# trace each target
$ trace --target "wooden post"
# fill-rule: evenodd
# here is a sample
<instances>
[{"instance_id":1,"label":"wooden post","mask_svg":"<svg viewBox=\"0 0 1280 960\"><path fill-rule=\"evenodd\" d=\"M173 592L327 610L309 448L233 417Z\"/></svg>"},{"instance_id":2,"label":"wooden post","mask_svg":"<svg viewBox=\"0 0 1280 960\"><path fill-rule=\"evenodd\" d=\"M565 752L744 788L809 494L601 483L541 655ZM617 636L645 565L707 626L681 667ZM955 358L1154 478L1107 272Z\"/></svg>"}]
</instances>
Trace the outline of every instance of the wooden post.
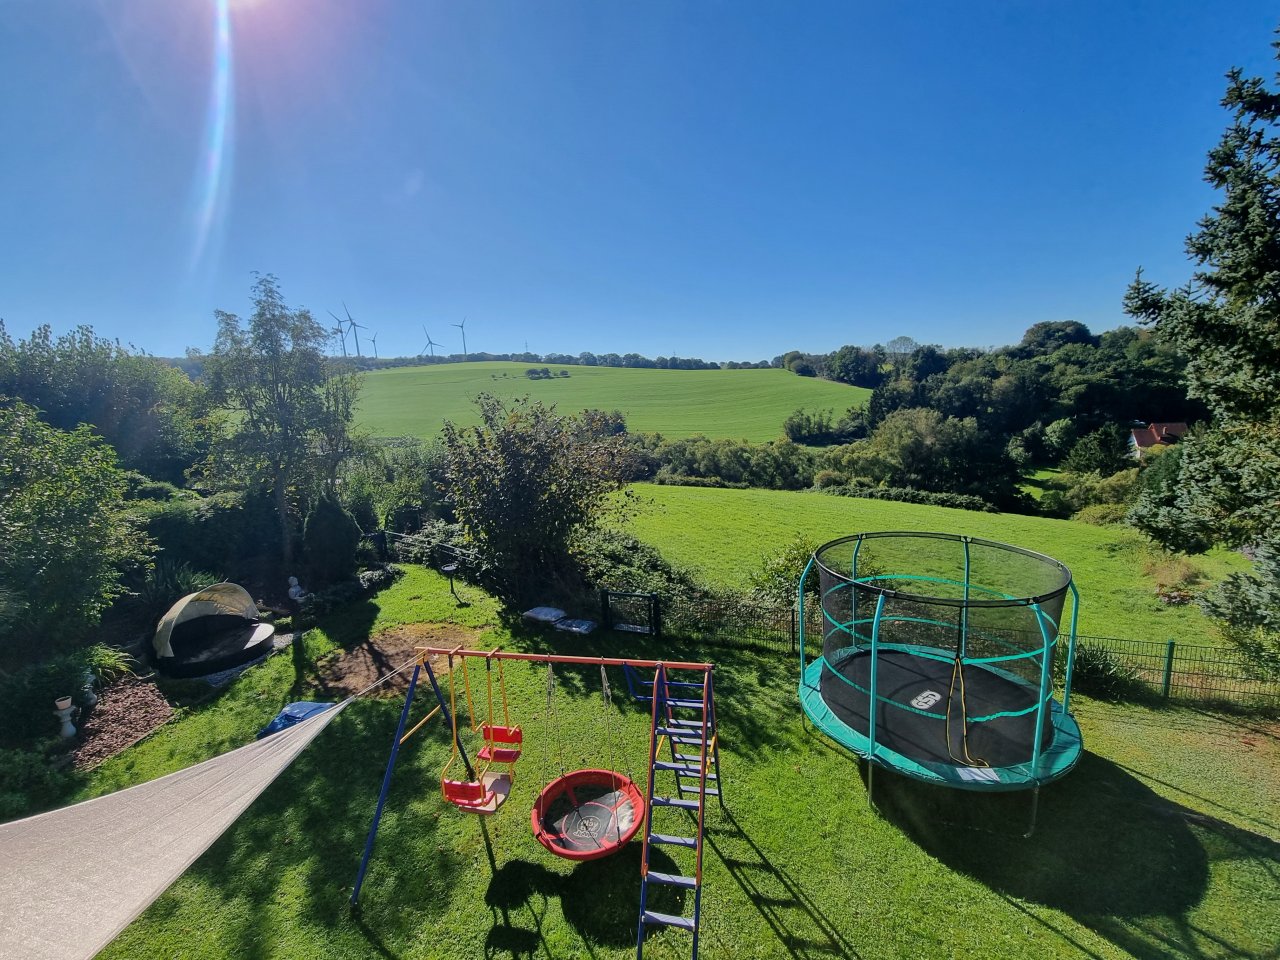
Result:
<instances>
[{"instance_id":1,"label":"wooden post","mask_svg":"<svg viewBox=\"0 0 1280 960\"><path fill-rule=\"evenodd\" d=\"M1170 699L1173 665L1175 650L1175 641L1171 638L1167 643L1166 655L1163 674L1162 695L1165 700Z\"/></svg>"}]
</instances>

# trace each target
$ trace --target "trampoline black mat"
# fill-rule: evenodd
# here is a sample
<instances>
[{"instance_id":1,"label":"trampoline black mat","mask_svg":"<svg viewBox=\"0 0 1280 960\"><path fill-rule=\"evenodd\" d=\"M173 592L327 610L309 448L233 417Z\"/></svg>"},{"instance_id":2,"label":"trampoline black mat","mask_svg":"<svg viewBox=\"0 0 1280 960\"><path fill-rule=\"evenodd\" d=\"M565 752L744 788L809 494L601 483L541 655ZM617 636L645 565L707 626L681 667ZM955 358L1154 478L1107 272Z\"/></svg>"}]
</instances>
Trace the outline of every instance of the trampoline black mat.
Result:
<instances>
[{"instance_id":1,"label":"trampoline black mat","mask_svg":"<svg viewBox=\"0 0 1280 960\"><path fill-rule=\"evenodd\" d=\"M965 697L961 705L959 677L955 682L954 703L950 702L953 664L910 654L899 650L882 650L878 652L877 689L876 743L916 762L952 766L1009 766L1031 761L1036 718L1034 713L967 724L967 745L964 718L1025 709L1037 702L1035 688L976 664L963 667ZM837 663L835 671L829 663L824 666L820 683L820 695L834 714L849 727L865 735L869 722L870 653L860 651ZM949 732L947 720L885 703L885 699L950 717ZM1046 716L1041 742L1043 751L1052 743L1053 725ZM848 677L857 688L841 678Z\"/></svg>"},{"instance_id":2,"label":"trampoline black mat","mask_svg":"<svg viewBox=\"0 0 1280 960\"><path fill-rule=\"evenodd\" d=\"M595 851L618 843L620 837L626 838L636 817L632 796L624 790L611 790L607 785L583 785L574 787L554 798L548 805L543 818L543 826L557 845L569 850L581 852Z\"/></svg>"}]
</instances>

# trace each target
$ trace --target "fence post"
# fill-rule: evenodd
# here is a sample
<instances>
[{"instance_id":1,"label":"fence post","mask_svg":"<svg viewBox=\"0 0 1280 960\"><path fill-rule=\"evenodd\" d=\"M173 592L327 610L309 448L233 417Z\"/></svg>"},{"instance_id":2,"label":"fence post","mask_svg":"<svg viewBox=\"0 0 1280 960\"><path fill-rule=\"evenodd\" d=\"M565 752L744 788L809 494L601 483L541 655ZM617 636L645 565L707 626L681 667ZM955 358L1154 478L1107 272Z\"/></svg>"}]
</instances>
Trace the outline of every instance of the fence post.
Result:
<instances>
[{"instance_id":1,"label":"fence post","mask_svg":"<svg viewBox=\"0 0 1280 960\"><path fill-rule=\"evenodd\" d=\"M1171 686L1173 665L1175 650L1175 640L1169 639L1167 644L1163 675L1162 691L1162 695L1165 700L1169 699L1171 692Z\"/></svg>"},{"instance_id":2,"label":"fence post","mask_svg":"<svg viewBox=\"0 0 1280 960\"><path fill-rule=\"evenodd\" d=\"M662 631L662 621L659 594L655 592L650 595L650 618L652 634L656 640L661 637Z\"/></svg>"},{"instance_id":3,"label":"fence post","mask_svg":"<svg viewBox=\"0 0 1280 960\"><path fill-rule=\"evenodd\" d=\"M797 650L797 611L795 606L790 607L790 629L791 651L792 655L796 654Z\"/></svg>"},{"instance_id":4,"label":"fence post","mask_svg":"<svg viewBox=\"0 0 1280 960\"><path fill-rule=\"evenodd\" d=\"M601 588L600 592L601 608L601 617L603 628L608 631L612 626L610 611L609 590L606 588Z\"/></svg>"}]
</instances>

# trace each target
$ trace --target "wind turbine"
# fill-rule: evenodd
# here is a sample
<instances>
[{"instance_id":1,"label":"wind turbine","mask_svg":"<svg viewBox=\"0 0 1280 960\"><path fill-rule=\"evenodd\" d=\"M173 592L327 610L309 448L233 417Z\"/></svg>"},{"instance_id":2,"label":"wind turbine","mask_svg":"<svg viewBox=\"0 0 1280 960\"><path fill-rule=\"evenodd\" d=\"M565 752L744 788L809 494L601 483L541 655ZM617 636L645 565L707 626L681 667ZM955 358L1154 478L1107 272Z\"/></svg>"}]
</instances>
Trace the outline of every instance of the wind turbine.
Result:
<instances>
[{"instance_id":1,"label":"wind turbine","mask_svg":"<svg viewBox=\"0 0 1280 960\"><path fill-rule=\"evenodd\" d=\"M342 347L342 353L344 358L348 356L345 345L345 335L346 331L343 328L343 321L335 314L331 311L328 311L338 325L329 332L339 335Z\"/></svg>"},{"instance_id":2,"label":"wind turbine","mask_svg":"<svg viewBox=\"0 0 1280 960\"><path fill-rule=\"evenodd\" d=\"M376 343L377 337L376 331L371 337L372 342L376 361L378 359L378 355Z\"/></svg>"},{"instance_id":3,"label":"wind turbine","mask_svg":"<svg viewBox=\"0 0 1280 960\"><path fill-rule=\"evenodd\" d=\"M354 335L357 357L361 357L358 333L358 329L369 329L363 325L358 324L351 316L349 310L343 301L344 310L347 315L347 320L350 330Z\"/></svg>"},{"instance_id":4,"label":"wind turbine","mask_svg":"<svg viewBox=\"0 0 1280 960\"><path fill-rule=\"evenodd\" d=\"M464 351L464 363L467 358L467 350L465 332L465 325L468 320L465 316L461 324L450 324L459 328L462 332L463 345Z\"/></svg>"},{"instance_id":5,"label":"wind turbine","mask_svg":"<svg viewBox=\"0 0 1280 960\"><path fill-rule=\"evenodd\" d=\"M423 325L424 336L426 334L426 344L423 349L429 349L431 357L434 357L434 346L441 345L433 341L426 329L425 325ZM421 351L419 355L421 355Z\"/></svg>"}]
</instances>

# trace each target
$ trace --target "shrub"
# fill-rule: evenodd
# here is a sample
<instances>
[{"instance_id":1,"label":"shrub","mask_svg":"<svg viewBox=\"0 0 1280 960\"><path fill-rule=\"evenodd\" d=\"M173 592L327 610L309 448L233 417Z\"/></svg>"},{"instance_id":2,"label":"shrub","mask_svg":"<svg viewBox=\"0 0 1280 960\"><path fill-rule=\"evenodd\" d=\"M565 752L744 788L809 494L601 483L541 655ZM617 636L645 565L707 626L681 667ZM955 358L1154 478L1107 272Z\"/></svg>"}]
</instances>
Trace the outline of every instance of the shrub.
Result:
<instances>
[{"instance_id":1,"label":"shrub","mask_svg":"<svg viewBox=\"0 0 1280 960\"><path fill-rule=\"evenodd\" d=\"M241 491L227 491L200 499L138 504L147 522L147 530L167 559L178 564L184 563L195 569L212 571L218 578L235 579L246 558L264 553L278 554L274 514L265 498Z\"/></svg>"},{"instance_id":2,"label":"shrub","mask_svg":"<svg viewBox=\"0 0 1280 960\"><path fill-rule=\"evenodd\" d=\"M785 607L796 604L798 580L820 543L798 532L782 547L762 557L758 568L751 572L749 579L753 599ZM806 592L816 593L819 589L819 571L815 568L810 570L805 585Z\"/></svg>"},{"instance_id":3,"label":"shrub","mask_svg":"<svg viewBox=\"0 0 1280 960\"><path fill-rule=\"evenodd\" d=\"M69 772L55 769L42 753L26 750L0 749L0 822L32 814L42 809L57 805L70 790L73 778Z\"/></svg>"},{"instance_id":4,"label":"shrub","mask_svg":"<svg viewBox=\"0 0 1280 960\"><path fill-rule=\"evenodd\" d=\"M86 683L86 674L91 674L96 681L110 680L129 669L130 659L120 651L105 646L97 645L52 658L0 677L0 746L22 746L57 733L57 722L52 715L53 703L58 697L71 696L79 701Z\"/></svg>"},{"instance_id":5,"label":"shrub","mask_svg":"<svg viewBox=\"0 0 1280 960\"><path fill-rule=\"evenodd\" d=\"M355 520L334 496L325 496L320 499L307 517L304 530L304 544L306 556L312 575L321 583L335 583L351 577L355 573L357 553L362 533Z\"/></svg>"},{"instance_id":6,"label":"shrub","mask_svg":"<svg viewBox=\"0 0 1280 960\"><path fill-rule=\"evenodd\" d=\"M217 582L219 577L205 571L195 570L188 563L176 561L169 557L161 556L144 575L136 579L130 604L144 621L153 624L180 598Z\"/></svg>"},{"instance_id":7,"label":"shrub","mask_svg":"<svg viewBox=\"0 0 1280 960\"><path fill-rule=\"evenodd\" d=\"M844 475L836 471L827 469L818 471L814 477L814 487L818 489L825 489L833 487L846 485L849 479Z\"/></svg>"},{"instance_id":8,"label":"shrub","mask_svg":"<svg viewBox=\"0 0 1280 960\"><path fill-rule=\"evenodd\" d=\"M1090 505L1076 512L1071 519L1099 526L1123 524L1128 508L1123 504L1103 504Z\"/></svg>"},{"instance_id":9,"label":"shrub","mask_svg":"<svg viewBox=\"0 0 1280 960\"><path fill-rule=\"evenodd\" d=\"M825 488L822 492L832 495L941 506L973 511L998 512L995 507L979 497L971 495L917 490L913 488L883 487L868 487L851 485Z\"/></svg>"},{"instance_id":10,"label":"shrub","mask_svg":"<svg viewBox=\"0 0 1280 960\"><path fill-rule=\"evenodd\" d=\"M1096 699L1112 701L1143 699L1151 694L1134 667L1124 662L1115 652L1100 646L1081 644L1076 647L1073 680L1073 688Z\"/></svg>"}]
</instances>

